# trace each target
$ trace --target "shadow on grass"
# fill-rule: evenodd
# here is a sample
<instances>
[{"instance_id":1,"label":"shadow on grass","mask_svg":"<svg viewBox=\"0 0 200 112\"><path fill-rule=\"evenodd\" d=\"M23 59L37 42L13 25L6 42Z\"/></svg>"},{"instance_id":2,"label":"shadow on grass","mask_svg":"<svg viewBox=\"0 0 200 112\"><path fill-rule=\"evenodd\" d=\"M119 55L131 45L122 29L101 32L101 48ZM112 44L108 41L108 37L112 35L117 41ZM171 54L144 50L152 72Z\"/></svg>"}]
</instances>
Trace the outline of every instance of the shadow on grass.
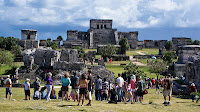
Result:
<instances>
[{"instance_id":1,"label":"shadow on grass","mask_svg":"<svg viewBox=\"0 0 200 112\"><path fill-rule=\"evenodd\" d=\"M184 99L191 99L191 96L189 95L176 95L172 97L174 97Z\"/></svg>"},{"instance_id":2,"label":"shadow on grass","mask_svg":"<svg viewBox=\"0 0 200 112\"><path fill-rule=\"evenodd\" d=\"M58 107L65 107L74 106L78 106L76 105L58 105Z\"/></svg>"}]
</instances>

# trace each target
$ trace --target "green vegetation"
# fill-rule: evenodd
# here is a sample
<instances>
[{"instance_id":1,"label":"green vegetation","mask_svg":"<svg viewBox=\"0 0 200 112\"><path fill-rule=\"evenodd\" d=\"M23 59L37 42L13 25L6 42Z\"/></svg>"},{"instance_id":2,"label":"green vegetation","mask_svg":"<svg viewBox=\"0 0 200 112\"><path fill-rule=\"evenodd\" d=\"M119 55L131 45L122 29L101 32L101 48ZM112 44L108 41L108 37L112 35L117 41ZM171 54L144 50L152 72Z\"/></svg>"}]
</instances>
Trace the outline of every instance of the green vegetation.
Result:
<instances>
[{"instance_id":1,"label":"green vegetation","mask_svg":"<svg viewBox=\"0 0 200 112\"><path fill-rule=\"evenodd\" d=\"M200 41L199 40L195 40L191 43L194 45L200 45Z\"/></svg>"},{"instance_id":2,"label":"green vegetation","mask_svg":"<svg viewBox=\"0 0 200 112\"><path fill-rule=\"evenodd\" d=\"M57 40L62 41L63 40L62 36L58 36L57 39Z\"/></svg>"},{"instance_id":3,"label":"green vegetation","mask_svg":"<svg viewBox=\"0 0 200 112\"><path fill-rule=\"evenodd\" d=\"M79 57L83 58L85 54L84 49L81 47L77 46L73 46L72 49L77 49L79 56Z\"/></svg>"},{"instance_id":4,"label":"green vegetation","mask_svg":"<svg viewBox=\"0 0 200 112\"><path fill-rule=\"evenodd\" d=\"M62 111L71 112L75 112L79 111L88 112L132 112L134 109L134 112L149 112L147 111L154 112L178 112L182 111L187 112L199 112L200 108L199 104L197 103L192 102L191 99L184 99L178 98L175 96L172 97L171 102L171 106L166 106L162 104L164 100L163 99L163 95L161 94L155 94L155 89L148 90L149 93L146 95L144 95L144 105L138 103L132 104L131 105L129 101L127 105L122 102L117 103L119 104L110 104L109 105L107 101L95 101L94 98L94 93L93 95L92 106L76 106L77 104L78 103L71 100L69 101L63 101L63 102L59 99L51 100L50 102L46 102L46 100L38 100L34 101L34 100L29 101L23 100L24 98L24 89L22 88L12 88L13 95L13 99L17 100L16 101L2 100L5 96L5 88L0 88L0 98L1 111L7 111L20 112L24 111L37 112L45 112L43 111L52 112ZM60 89L55 89L56 91L56 96ZM33 90L31 87L31 97L33 94ZM86 105L88 102L88 100L85 100L84 104ZM148 103L151 102L151 104Z\"/></svg>"},{"instance_id":5,"label":"green vegetation","mask_svg":"<svg viewBox=\"0 0 200 112\"><path fill-rule=\"evenodd\" d=\"M163 55L162 59L169 64L172 63L174 56L174 54L172 52L168 51L167 50L164 54L164 57Z\"/></svg>"},{"instance_id":6,"label":"green vegetation","mask_svg":"<svg viewBox=\"0 0 200 112\"><path fill-rule=\"evenodd\" d=\"M126 54L126 51L129 50L130 46L129 48L129 44L127 38L122 38L124 39L120 39L119 44L121 47L121 52L122 54Z\"/></svg>"},{"instance_id":7,"label":"green vegetation","mask_svg":"<svg viewBox=\"0 0 200 112\"><path fill-rule=\"evenodd\" d=\"M107 46L102 46L104 47L100 48L100 52L101 56L105 59L106 57L110 57L109 58L113 55L116 54L117 48L113 45L105 45Z\"/></svg>"},{"instance_id":8,"label":"green vegetation","mask_svg":"<svg viewBox=\"0 0 200 112\"><path fill-rule=\"evenodd\" d=\"M14 55L8 51L1 49L0 50L0 67L3 65L12 65L12 64L14 60Z\"/></svg>"},{"instance_id":9,"label":"green vegetation","mask_svg":"<svg viewBox=\"0 0 200 112\"><path fill-rule=\"evenodd\" d=\"M50 47L55 50L59 47L57 43L53 41L49 41L48 39L47 43L47 47Z\"/></svg>"},{"instance_id":10,"label":"green vegetation","mask_svg":"<svg viewBox=\"0 0 200 112\"><path fill-rule=\"evenodd\" d=\"M12 65L2 65L0 68L0 75L4 75L11 74L15 73L15 69L20 67L23 66L23 63L16 62Z\"/></svg>"},{"instance_id":11,"label":"green vegetation","mask_svg":"<svg viewBox=\"0 0 200 112\"><path fill-rule=\"evenodd\" d=\"M165 48L168 50L172 49L173 44L172 41L167 41Z\"/></svg>"},{"instance_id":12,"label":"green vegetation","mask_svg":"<svg viewBox=\"0 0 200 112\"><path fill-rule=\"evenodd\" d=\"M126 55L131 56L135 55L139 55L136 50L134 51L126 51Z\"/></svg>"}]
</instances>

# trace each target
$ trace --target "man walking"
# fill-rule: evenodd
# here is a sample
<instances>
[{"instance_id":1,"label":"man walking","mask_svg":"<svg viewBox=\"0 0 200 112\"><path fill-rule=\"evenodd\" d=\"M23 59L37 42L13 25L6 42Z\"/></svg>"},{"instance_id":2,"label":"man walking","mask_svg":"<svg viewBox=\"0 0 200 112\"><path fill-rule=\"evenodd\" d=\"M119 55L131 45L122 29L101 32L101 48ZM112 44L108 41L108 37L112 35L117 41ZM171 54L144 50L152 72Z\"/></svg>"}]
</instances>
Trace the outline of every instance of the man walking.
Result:
<instances>
[{"instance_id":1,"label":"man walking","mask_svg":"<svg viewBox=\"0 0 200 112\"><path fill-rule=\"evenodd\" d=\"M164 99L165 100L163 104L169 104L170 104L171 97L173 85L173 80L171 78L171 74L168 74L167 77L166 81L165 79L165 84L163 93ZM169 100L168 103L166 101L166 97L169 96Z\"/></svg>"},{"instance_id":2,"label":"man walking","mask_svg":"<svg viewBox=\"0 0 200 112\"><path fill-rule=\"evenodd\" d=\"M11 89L12 85L12 82L9 75L8 75L6 80L5 80L6 94L5 98L7 99L8 92L10 95L10 99L9 97L10 101L12 97L12 87Z\"/></svg>"},{"instance_id":3,"label":"man walking","mask_svg":"<svg viewBox=\"0 0 200 112\"><path fill-rule=\"evenodd\" d=\"M122 90L122 87L124 83L124 79L122 78L120 73L118 74L117 83L117 91L118 101L122 101L121 100L122 95L121 97Z\"/></svg>"},{"instance_id":4,"label":"man walking","mask_svg":"<svg viewBox=\"0 0 200 112\"><path fill-rule=\"evenodd\" d=\"M76 72L73 72L73 76L71 76L71 82L72 88L72 92L74 100L75 103L76 97L78 102L79 100L79 90L77 86L78 86L79 81L79 77L76 76Z\"/></svg>"}]
</instances>

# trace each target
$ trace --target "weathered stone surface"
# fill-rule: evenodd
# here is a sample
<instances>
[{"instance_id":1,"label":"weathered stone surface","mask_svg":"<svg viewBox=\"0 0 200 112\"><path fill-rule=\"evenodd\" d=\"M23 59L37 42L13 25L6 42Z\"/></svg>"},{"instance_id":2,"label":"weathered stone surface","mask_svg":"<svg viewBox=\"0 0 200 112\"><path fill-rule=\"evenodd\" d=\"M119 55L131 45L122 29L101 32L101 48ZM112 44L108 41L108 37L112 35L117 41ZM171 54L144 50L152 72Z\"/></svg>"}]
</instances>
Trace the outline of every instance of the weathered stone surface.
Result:
<instances>
[{"instance_id":1,"label":"weathered stone surface","mask_svg":"<svg viewBox=\"0 0 200 112\"><path fill-rule=\"evenodd\" d=\"M103 60L98 59L98 65L103 66L105 66L104 60L102 59Z\"/></svg>"},{"instance_id":2,"label":"weathered stone surface","mask_svg":"<svg viewBox=\"0 0 200 112\"><path fill-rule=\"evenodd\" d=\"M167 51L166 50L164 46L160 48L159 49L159 55L165 55L163 54Z\"/></svg>"},{"instance_id":3,"label":"weathered stone surface","mask_svg":"<svg viewBox=\"0 0 200 112\"><path fill-rule=\"evenodd\" d=\"M72 64L70 64L70 70L75 70L82 71L84 68L84 63L80 62L76 62Z\"/></svg>"},{"instance_id":4,"label":"weathered stone surface","mask_svg":"<svg viewBox=\"0 0 200 112\"><path fill-rule=\"evenodd\" d=\"M32 65L34 64L34 60L35 50L37 49L27 49L29 50L25 50L23 54L23 56L24 66L30 69L32 69Z\"/></svg>"},{"instance_id":5,"label":"weathered stone surface","mask_svg":"<svg viewBox=\"0 0 200 112\"><path fill-rule=\"evenodd\" d=\"M57 61L59 62L55 62L53 68L56 70L60 70L58 69L68 71L70 66L69 67L69 63L65 61Z\"/></svg>"},{"instance_id":6,"label":"weathered stone surface","mask_svg":"<svg viewBox=\"0 0 200 112\"><path fill-rule=\"evenodd\" d=\"M70 50L68 49L63 49L61 55L60 61L66 61L70 63L74 63L78 61L78 51L75 49Z\"/></svg>"},{"instance_id":7,"label":"weathered stone surface","mask_svg":"<svg viewBox=\"0 0 200 112\"><path fill-rule=\"evenodd\" d=\"M174 37L172 38L173 48L175 50L177 50L179 46L187 45L191 45L192 44L191 39L192 38L180 37Z\"/></svg>"}]
</instances>

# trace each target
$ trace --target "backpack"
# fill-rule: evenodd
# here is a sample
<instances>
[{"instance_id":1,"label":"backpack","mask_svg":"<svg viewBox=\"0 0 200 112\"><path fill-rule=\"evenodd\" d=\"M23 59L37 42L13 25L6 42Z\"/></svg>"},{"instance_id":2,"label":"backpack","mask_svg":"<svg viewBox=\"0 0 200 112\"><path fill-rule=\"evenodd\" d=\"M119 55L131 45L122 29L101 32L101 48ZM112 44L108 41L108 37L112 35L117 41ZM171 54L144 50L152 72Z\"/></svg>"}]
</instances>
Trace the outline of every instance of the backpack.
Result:
<instances>
[{"instance_id":1,"label":"backpack","mask_svg":"<svg viewBox=\"0 0 200 112\"><path fill-rule=\"evenodd\" d=\"M9 80L10 80L9 78L6 82L5 86L10 88L11 86L11 84Z\"/></svg>"},{"instance_id":2,"label":"backpack","mask_svg":"<svg viewBox=\"0 0 200 112\"><path fill-rule=\"evenodd\" d=\"M167 89L168 91L171 87L171 80L167 79L166 82L168 85L167 84Z\"/></svg>"}]
</instances>

